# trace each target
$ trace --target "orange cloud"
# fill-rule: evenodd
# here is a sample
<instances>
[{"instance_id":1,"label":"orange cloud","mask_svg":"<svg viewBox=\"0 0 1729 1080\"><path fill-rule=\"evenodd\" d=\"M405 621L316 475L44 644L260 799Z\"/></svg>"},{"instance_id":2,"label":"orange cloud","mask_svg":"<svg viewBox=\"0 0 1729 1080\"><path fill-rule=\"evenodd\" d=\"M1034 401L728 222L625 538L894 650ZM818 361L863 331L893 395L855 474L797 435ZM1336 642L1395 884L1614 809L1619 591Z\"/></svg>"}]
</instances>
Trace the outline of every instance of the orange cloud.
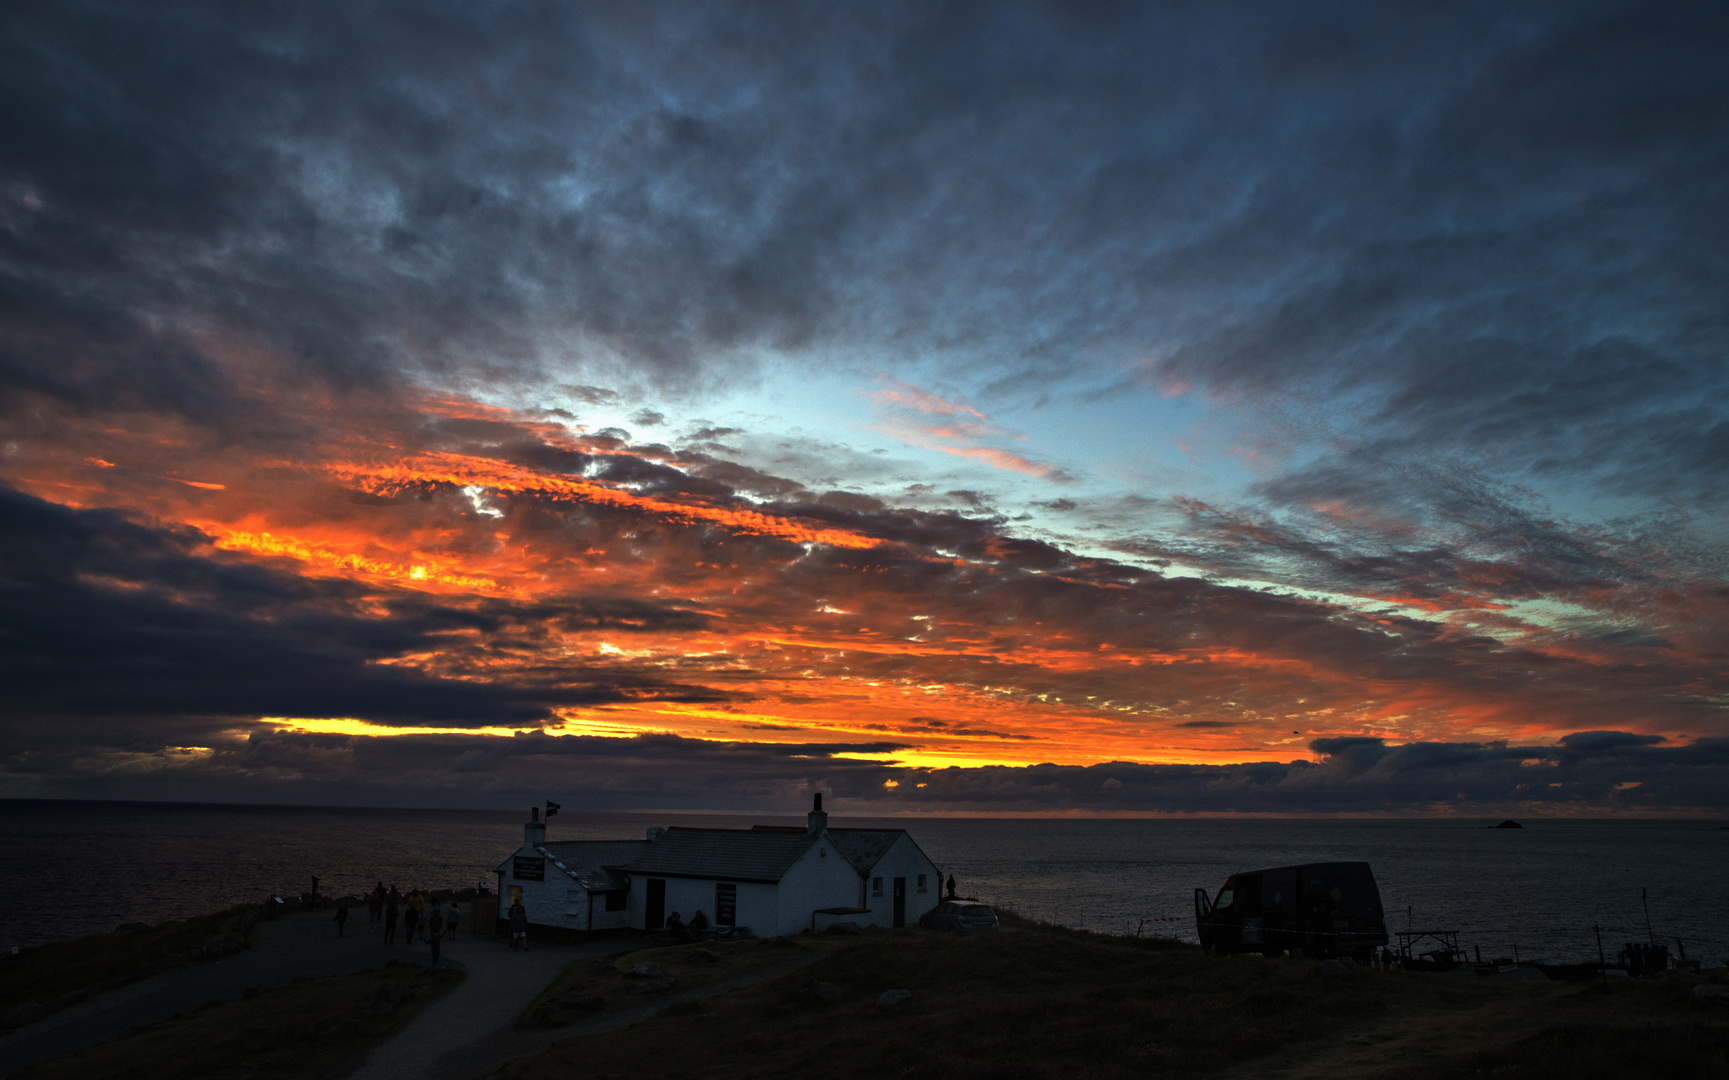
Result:
<instances>
[{"instance_id":1,"label":"orange cloud","mask_svg":"<svg viewBox=\"0 0 1729 1080\"><path fill-rule=\"evenodd\" d=\"M332 475L372 493L379 493L423 483L449 483L460 487L473 486L511 493L538 493L637 510L693 524L698 522L720 525L737 532L792 541L862 549L879 546L879 540L838 529L807 526L793 520L750 511L677 502L637 495L592 482L545 474L492 459L452 453L428 453L381 465L342 463L325 466Z\"/></svg>"}]
</instances>

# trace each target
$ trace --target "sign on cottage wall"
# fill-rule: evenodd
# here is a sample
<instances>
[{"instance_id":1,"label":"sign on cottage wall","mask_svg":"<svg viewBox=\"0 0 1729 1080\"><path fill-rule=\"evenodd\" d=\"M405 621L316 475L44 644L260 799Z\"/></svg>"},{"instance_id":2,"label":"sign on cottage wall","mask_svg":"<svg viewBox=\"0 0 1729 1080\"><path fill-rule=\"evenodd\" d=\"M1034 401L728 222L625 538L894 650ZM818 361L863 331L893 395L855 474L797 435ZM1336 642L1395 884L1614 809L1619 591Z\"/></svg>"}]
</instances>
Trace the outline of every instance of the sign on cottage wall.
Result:
<instances>
[{"instance_id":1,"label":"sign on cottage wall","mask_svg":"<svg viewBox=\"0 0 1729 1080\"><path fill-rule=\"evenodd\" d=\"M530 857L518 856L514 858L513 873L513 879L540 881L544 880L546 859L539 857Z\"/></svg>"}]
</instances>

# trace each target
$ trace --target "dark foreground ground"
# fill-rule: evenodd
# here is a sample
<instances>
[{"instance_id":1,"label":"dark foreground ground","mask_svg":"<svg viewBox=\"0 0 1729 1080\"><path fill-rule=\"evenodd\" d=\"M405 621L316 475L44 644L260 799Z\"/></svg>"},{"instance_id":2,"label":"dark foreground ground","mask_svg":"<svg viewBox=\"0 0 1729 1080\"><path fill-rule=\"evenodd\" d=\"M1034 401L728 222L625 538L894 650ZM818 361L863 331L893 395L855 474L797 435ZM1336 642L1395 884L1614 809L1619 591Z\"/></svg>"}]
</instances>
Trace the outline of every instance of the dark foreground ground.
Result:
<instances>
[{"instance_id":1,"label":"dark foreground ground","mask_svg":"<svg viewBox=\"0 0 1729 1080\"><path fill-rule=\"evenodd\" d=\"M1729 972L1581 985L1515 978L1331 971L1313 962L1207 958L1189 946L1100 937L1009 920L1001 932L964 938L908 931L695 949L627 938L570 952L522 996L517 1030L540 1052L474 1070L474 1080L563 1080L570 1077L941 1077L948 1080L1186 1076L1277 1080L1304 1077L1504 1077L1516 1080L1729 1076ZM39 1078L333 1080L396 1062L395 1076L419 1072L407 1050L430 1037L421 1029L469 993L461 973L402 963L352 974L302 980L163 1021L21 1074ZM659 966L653 977L633 977L629 969L645 961ZM884 1004L885 991L909 991L898 1004Z\"/></svg>"},{"instance_id":2,"label":"dark foreground ground","mask_svg":"<svg viewBox=\"0 0 1729 1080\"><path fill-rule=\"evenodd\" d=\"M1192 947L1135 943L1021 924L963 939L914 932L865 936L800 972L752 988L682 1005L625 1030L567 1041L501 1069L493 1080L561 1080L566 1077L940 1077L950 1080L1180 1076L1255 1077L1414 1077L1495 1076L1525 1078L1729 1077L1729 1006L1693 992L1706 978L1688 976L1579 985L1498 976L1335 973L1313 962L1207 958ZM893 1007L880 1001L891 990L909 990L912 997Z\"/></svg>"}]
</instances>

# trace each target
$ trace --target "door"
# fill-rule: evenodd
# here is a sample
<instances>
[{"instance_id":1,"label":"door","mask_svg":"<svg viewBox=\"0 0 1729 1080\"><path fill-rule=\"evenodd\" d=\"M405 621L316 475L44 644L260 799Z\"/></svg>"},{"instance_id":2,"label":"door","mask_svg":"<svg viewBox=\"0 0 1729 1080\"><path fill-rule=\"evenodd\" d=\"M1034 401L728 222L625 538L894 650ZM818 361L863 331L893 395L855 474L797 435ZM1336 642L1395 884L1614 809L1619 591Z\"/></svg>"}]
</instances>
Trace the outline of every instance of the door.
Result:
<instances>
[{"instance_id":1,"label":"door","mask_svg":"<svg viewBox=\"0 0 1729 1080\"><path fill-rule=\"evenodd\" d=\"M645 929L654 930L663 928L665 924L665 904L666 880L650 878L646 882Z\"/></svg>"},{"instance_id":2,"label":"door","mask_svg":"<svg viewBox=\"0 0 1729 1080\"><path fill-rule=\"evenodd\" d=\"M893 881L893 911L892 926L897 928L905 926L906 900L906 877L895 877Z\"/></svg>"}]
</instances>

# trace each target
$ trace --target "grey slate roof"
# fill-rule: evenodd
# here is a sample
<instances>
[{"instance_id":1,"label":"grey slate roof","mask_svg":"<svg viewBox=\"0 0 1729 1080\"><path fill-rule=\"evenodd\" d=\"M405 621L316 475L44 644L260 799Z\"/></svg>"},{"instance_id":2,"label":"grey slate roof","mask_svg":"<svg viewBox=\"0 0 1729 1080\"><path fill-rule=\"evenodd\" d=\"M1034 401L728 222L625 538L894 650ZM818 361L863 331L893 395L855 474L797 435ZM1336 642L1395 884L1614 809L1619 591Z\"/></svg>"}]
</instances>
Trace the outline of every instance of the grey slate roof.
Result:
<instances>
[{"instance_id":1,"label":"grey slate roof","mask_svg":"<svg viewBox=\"0 0 1729 1080\"><path fill-rule=\"evenodd\" d=\"M906 835L904 830L836 828L828 830L836 846L859 870L861 874L866 874L888 851L901 836Z\"/></svg>"},{"instance_id":2,"label":"grey slate roof","mask_svg":"<svg viewBox=\"0 0 1729 1080\"><path fill-rule=\"evenodd\" d=\"M590 891L622 890L628 888L628 879L617 868L637 857L651 843L647 839L612 841L563 841L544 844L542 848L549 856L564 864L565 872Z\"/></svg>"},{"instance_id":3,"label":"grey slate roof","mask_svg":"<svg viewBox=\"0 0 1729 1080\"><path fill-rule=\"evenodd\" d=\"M628 873L777 883L816 840L804 830L733 830L672 827L623 867Z\"/></svg>"},{"instance_id":4,"label":"grey slate roof","mask_svg":"<svg viewBox=\"0 0 1729 1080\"><path fill-rule=\"evenodd\" d=\"M852 863L861 875L866 875L906 831L898 829L829 828L827 832L842 855ZM803 834L806 830L795 826L753 826L753 831Z\"/></svg>"}]
</instances>

